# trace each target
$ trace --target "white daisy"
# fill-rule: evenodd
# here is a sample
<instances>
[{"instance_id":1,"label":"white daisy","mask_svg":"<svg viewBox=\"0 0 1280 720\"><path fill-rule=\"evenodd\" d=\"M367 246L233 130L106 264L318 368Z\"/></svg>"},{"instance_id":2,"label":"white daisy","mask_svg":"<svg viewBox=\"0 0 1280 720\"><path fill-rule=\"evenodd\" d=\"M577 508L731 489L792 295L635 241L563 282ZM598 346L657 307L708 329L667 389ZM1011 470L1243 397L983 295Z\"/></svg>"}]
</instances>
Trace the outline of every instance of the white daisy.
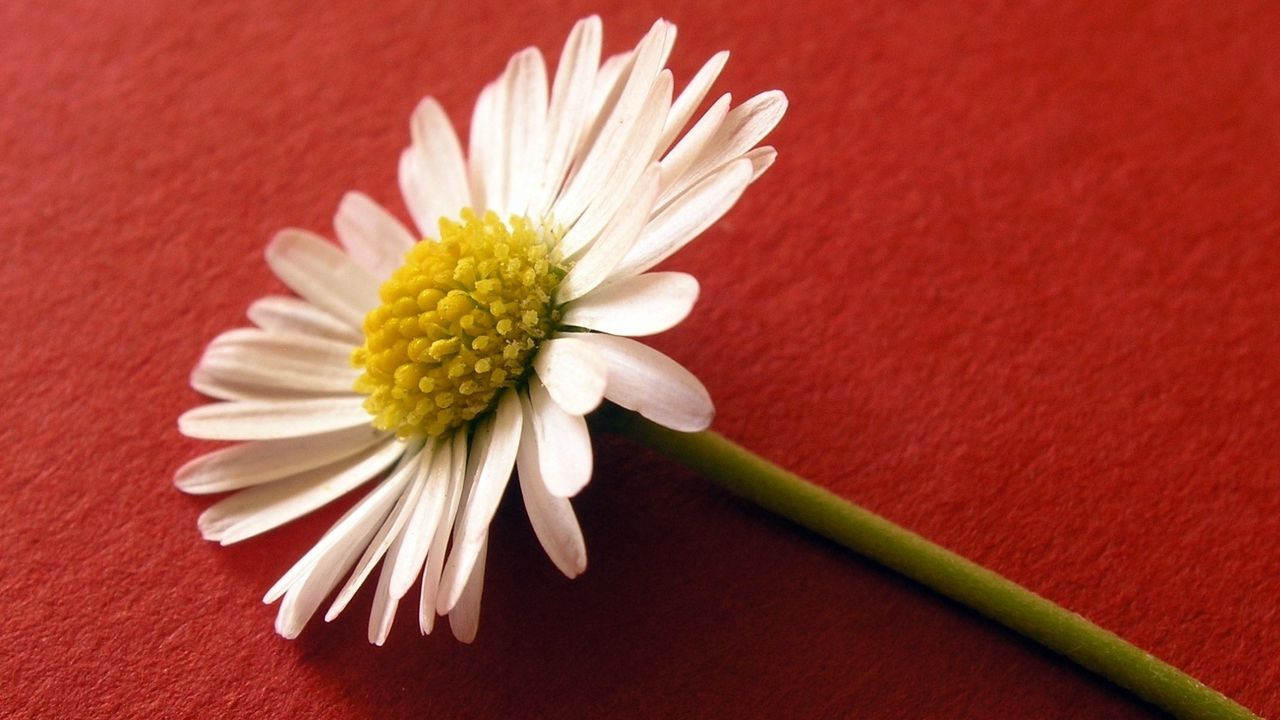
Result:
<instances>
[{"instance_id":1,"label":"white daisy","mask_svg":"<svg viewBox=\"0 0 1280 720\"><path fill-rule=\"evenodd\" d=\"M699 291L695 278L678 272L647 272L721 217L776 157L773 148L755 146L779 122L787 103L780 91L765 92L732 109L726 93L684 131L728 57L724 51L712 57L676 97L666 64L677 30L659 20L634 50L600 62L602 23L594 16L578 22L568 38L549 89L542 55L533 47L516 54L475 103L467 154L437 101L424 98L411 117L412 142L399 159L400 185L418 234L361 193L344 196L334 220L340 248L305 230L283 230L265 253L272 271L299 296L261 298L247 310L254 327L228 331L212 341L192 375L192 387L221 401L195 408L179 418L180 431L191 437L246 442L199 457L178 470L174 483L188 493L238 492L208 508L198 520L203 537L228 545L280 526L382 477L266 594L268 604L282 598L275 629L294 638L345 577L324 618L337 616L381 560L369 631L370 642L384 643L400 600L420 581L420 631L430 633L436 614L447 614L456 637L469 642L476 633L490 521L515 467L532 528L556 567L572 578L587 567L584 541L569 500L591 480L592 450L584 416L606 399L673 429L692 432L709 426L714 408L701 382L670 358L632 339L670 329L688 314Z\"/></svg>"}]
</instances>

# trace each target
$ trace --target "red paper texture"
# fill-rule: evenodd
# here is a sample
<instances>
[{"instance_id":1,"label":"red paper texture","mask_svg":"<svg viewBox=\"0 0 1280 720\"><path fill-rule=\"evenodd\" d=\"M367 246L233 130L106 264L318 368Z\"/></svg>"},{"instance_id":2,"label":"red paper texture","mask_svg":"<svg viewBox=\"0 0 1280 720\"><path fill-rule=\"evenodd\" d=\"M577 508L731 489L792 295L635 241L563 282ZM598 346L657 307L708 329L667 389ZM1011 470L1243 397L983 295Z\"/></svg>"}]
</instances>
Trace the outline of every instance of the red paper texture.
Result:
<instances>
[{"instance_id":1,"label":"red paper texture","mask_svg":"<svg viewBox=\"0 0 1280 720\"><path fill-rule=\"evenodd\" d=\"M194 521L210 502L172 489L173 470L212 446L178 436L176 416L201 401L186 379L205 342L238 324L253 298L283 289L261 261L266 239L282 226L328 232L340 196L359 188L405 217L394 176L412 107L433 93L464 132L474 97L517 49L537 44L553 62L573 21L596 10L604 16L607 53L629 49L660 14L680 27L672 64L679 86L717 49L734 52L717 88L741 100L775 86L789 94L792 108L772 138L780 160L725 219L665 265L698 275L703 295L689 320L651 342L699 375L718 404L717 430L770 458L1082 614L1259 711L1280 714L1280 159L1280 6L1272 2L669 2L452 3L399 1L372 3L7 2L0 10L0 381L3 392L0 524L0 715L23 717L648 717L1139 718L1157 713L1106 683L937 595L739 501L670 461L617 438L598 438L595 479L576 503L588 543L590 570L569 582L541 554L513 486L495 519L479 639L465 647L445 632L419 637L413 591L383 649L365 643L371 587L332 625L315 619L297 642L278 639L261 595L347 503L228 550L200 540Z\"/></svg>"}]
</instances>

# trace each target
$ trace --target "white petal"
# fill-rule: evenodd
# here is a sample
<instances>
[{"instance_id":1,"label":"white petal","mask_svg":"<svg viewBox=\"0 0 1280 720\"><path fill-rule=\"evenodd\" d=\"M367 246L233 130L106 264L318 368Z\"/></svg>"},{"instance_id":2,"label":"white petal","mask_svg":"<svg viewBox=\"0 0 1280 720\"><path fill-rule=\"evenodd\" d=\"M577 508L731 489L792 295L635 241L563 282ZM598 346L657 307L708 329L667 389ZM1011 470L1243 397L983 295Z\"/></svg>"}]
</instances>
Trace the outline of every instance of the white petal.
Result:
<instances>
[{"instance_id":1,"label":"white petal","mask_svg":"<svg viewBox=\"0 0 1280 720\"><path fill-rule=\"evenodd\" d=\"M191 384L198 390L222 399L247 399L320 394L332 396L351 393L359 371L351 367L349 359L354 346L348 343L292 332L269 332L256 329L237 329L222 334L211 343L191 376Z\"/></svg>"},{"instance_id":2,"label":"white petal","mask_svg":"<svg viewBox=\"0 0 1280 720\"><path fill-rule=\"evenodd\" d=\"M250 320L261 329L271 332L293 332L345 342L355 345L363 340L359 330L304 300L283 296L267 296L254 301L249 308L247 314Z\"/></svg>"},{"instance_id":3,"label":"white petal","mask_svg":"<svg viewBox=\"0 0 1280 720\"><path fill-rule=\"evenodd\" d=\"M564 194L557 202L553 213L559 223L569 224L575 222L592 200L608 182L615 168L619 166L624 153L634 152L637 148L627 146L637 122L647 108L650 92L661 72L668 35L674 32L673 26L659 19L636 48L633 65L615 106L604 121L599 135L586 151L580 166L569 180ZM646 155L641 161L646 163L653 155ZM652 146L645 151L652 152Z\"/></svg>"},{"instance_id":4,"label":"white petal","mask_svg":"<svg viewBox=\"0 0 1280 720\"><path fill-rule=\"evenodd\" d=\"M265 595L263 602L269 604L283 596L284 600L277 616L276 629L285 638L294 638L337 583L338 579L350 568L356 557L367 545L393 503L401 494L404 483L389 477L371 492L362 498L330 528L321 539L281 577Z\"/></svg>"},{"instance_id":5,"label":"white petal","mask_svg":"<svg viewBox=\"0 0 1280 720\"><path fill-rule=\"evenodd\" d=\"M363 408L363 396L314 398L274 401L238 401L207 404L188 411L179 418L179 430L188 437L216 440L260 440L297 437L353 427L370 423L370 416Z\"/></svg>"},{"instance_id":6,"label":"white petal","mask_svg":"<svg viewBox=\"0 0 1280 720\"><path fill-rule=\"evenodd\" d=\"M774 90L754 96L730 112L716 134L707 144L687 173L666 190L659 202L663 204L677 197L686 189L723 165L738 158L751 149L773 129L784 115L787 107L787 98L782 92Z\"/></svg>"},{"instance_id":7,"label":"white petal","mask_svg":"<svg viewBox=\"0 0 1280 720\"><path fill-rule=\"evenodd\" d=\"M353 505L321 538L312 548L290 567L267 592L263 599L264 604L273 603L305 579L316 566L321 557L330 551L335 544L345 543L357 536L364 538L360 543L360 548L364 547L402 491L402 485L389 482L393 478L387 478Z\"/></svg>"},{"instance_id":8,"label":"white petal","mask_svg":"<svg viewBox=\"0 0 1280 720\"><path fill-rule=\"evenodd\" d=\"M370 274L376 280L385 280L404 263L404 257L416 240L402 223L366 195L356 192L348 192L341 200L335 215L334 224L337 237L351 259Z\"/></svg>"},{"instance_id":9,"label":"white petal","mask_svg":"<svg viewBox=\"0 0 1280 720\"><path fill-rule=\"evenodd\" d=\"M573 155L579 159L594 145L606 121L613 111L634 65L635 55L633 51L627 51L607 57L597 70L587 115L587 122Z\"/></svg>"},{"instance_id":10,"label":"white petal","mask_svg":"<svg viewBox=\"0 0 1280 720\"><path fill-rule=\"evenodd\" d=\"M398 562L403 546L404 535L400 534L395 537L388 551L375 593L370 613L367 636L370 643L379 646L384 644L392 626L400 599L391 595L389 588L391 574L388 569Z\"/></svg>"},{"instance_id":11,"label":"white petal","mask_svg":"<svg viewBox=\"0 0 1280 720\"><path fill-rule=\"evenodd\" d=\"M734 205L750 182L752 171L751 160L740 158L707 177L657 214L649 223L634 246L613 271L613 277L623 277L640 273L648 270L679 250L722 216Z\"/></svg>"},{"instance_id":12,"label":"white petal","mask_svg":"<svg viewBox=\"0 0 1280 720\"><path fill-rule=\"evenodd\" d=\"M191 378L192 387L212 397L229 400L265 400L295 398L315 395L334 396L349 393L360 373L353 368L306 361L286 362L268 355L253 357L251 353L237 355L224 352L207 352L193 372Z\"/></svg>"},{"instance_id":13,"label":"white petal","mask_svg":"<svg viewBox=\"0 0 1280 720\"><path fill-rule=\"evenodd\" d=\"M475 462L475 471L453 540L453 547L444 569L437 609L441 614L449 612L457 603L474 568L491 520L511 475L522 429L522 413L518 397L513 389L505 390L492 417L480 425L473 440L472 451L480 453Z\"/></svg>"},{"instance_id":14,"label":"white petal","mask_svg":"<svg viewBox=\"0 0 1280 720\"><path fill-rule=\"evenodd\" d=\"M284 284L302 297L356 329L361 327L365 314L378 305L378 290L376 281L347 257L341 250L317 235L299 229L288 229L278 232L266 249L266 259L271 269Z\"/></svg>"},{"instance_id":15,"label":"white petal","mask_svg":"<svg viewBox=\"0 0 1280 720\"><path fill-rule=\"evenodd\" d=\"M611 281L568 305L561 325L585 328L616 335L641 336L662 332L680 323L690 313L699 293L699 284L693 276L676 272L653 272Z\"/></svg>"},{"instance_id":16,"label":"white petal","mask_svg":"<svg viewBox=\"0 0 1280 720\"><path fill-rule=\"evenodd\" d=\"M422 100L415 109L410 122L412 144L401 156L399 181L405 203L419 230L419 237L437 237L438 221L443 217L456 218L461 209L471 204L467 178L467 171L458 137L444 110L434 98L428 97Z\"/></svg>"},{"instance_id":17,"label":"white petal","mask_svg":"<svg viewBox=\"0 0 1280 720\"><path fill-rule=\"evenodd\" d=\"M423 492L407 505L411 514L403 531L398 533L388 550L382 569L371 613L368 636L371 643L382 646L390 631L399 602L420 571L427 549L424 541L419 552L417 543L423 538L430 540L435 527L423 527L424 519L433 524L438 518L450 472L451 454L449 443L439 443L429 468L423 467L428 474L423 485ZM397 582L404 582L404 589L397 591Z\"/></svg>"},{"instance_id":18,"label":"white petal","mask_svg":"<svg viewBox=\"0 0 1280 720\"><path fill-rule=\"evenodd\" d=\"M392 597L398 599L403 597L418 578L447 501L452 469L451 444L440 443L428 468L424 462L426 474L423 491L403 532L402 546L396 563L392 565L390 592Z\"/></svg>"},{"instance_id":19,"label":"white petal","mask_svg":"<svg viewBox=\"0 0 1280 720\"><path fill-rule=\"evenodd\" d=\"M174 483L181 491L193 494L209 494L244 488L320 467L357 453L386 438L388 434L367 424L333 432L287 439L252 442L221 449L194 459L181 467L175 474Z\"/></svg>"},{"instance_id":20,"label":"white petal","mask_svg":"<svg viewBox=\"0 0 1280 720\"><path fill-rule=\"evenodd\" d=\"M642 177L627 202L604 229L599 237L587 247L581 259L576 262L561 282L556 293L558 303L565 303L583 296L605 281L613 270L636 243L649 217L658 193L659 169L654 162Z\"/></svg>"},{"instance_id":21,"label":"white petal","mask_svg":"<svg viewBox=\"0 0 1280 720\"><path fill-rule=\"evenodd\" d=\"M430 169L419 148L411 146L404 149L401 154L398 167L398 176L401 193L422 238L439 238L438 221L441 217L456 217L457 213L444 211L444 207L451 207L441 197L433 194L431 189L436 183L430 177Z\"/></svg>"},{"instance_id":22,"label":"white petal","mask_svg":"<svg viewBox=\"0 0 1280 720\"><path fill-rule=\"evenodd\" d=\"M412 144L420 148L432 171L431 176L440 182L434 189L433 195L452 199L458 208L448 211L454 213L467 204L466 165L458 135L443 108L434 98L428 97L419 102L412 116L410 125Z\"/></svg>"},{"instance_id":23,"label":"white petal","mask_svg":"<svg viewBox=\"0 0 1280 720\"><path fill-rule=\"evenodd\" d=\"M285 479L243 490L209 507L199 518L198 526L205 539L218 541L224 545L235 543L279 526L319 508L373 478L397 460L404 452L404 443L392 440L330 465L304 472Z\"/></svg>"},{"instance_id":24,"label":"white petal","mask_svg":"<svg viewBox=\"0 0 1280 720\"><path fill-rule=\"evenodd\" d=\"M471 572L466 585L449 615L450 626L456 639L464 643L472 643L477 633L481 604L485 567L487 556L487 533L480 541L480 546L474 568Z\"/></svg>"},{"instance_id":25,"label":"white petal","mask_svg":"<svg viewBox=\"0 0 1280 720\"><path fill-rule=\"evenodd\" d=\"M721 51L712 56L697 72L673 104L657 147L659 155L668 148L688 122L693 113L705 98L708 92L725 65L729 57L729 51Z\"/></svg>"},{"instance_id":26,"label":"white petal","mask_svg":"<svg viewBox=\"0 0 1280 720\"><path fill-rule=\"evenodd\" d=\"M308 360L334 365L348 366L351 353L355 345L349 342L319 337L297 332L279 331L266 331L254 328L237 328L219 334L209 345L209 350L249 353L254 352L288 360Z\"/></svg>"},{"instance_id":27,"label":"white petal","mask_svg":"<svg viewBox=\"0 0 1280 720\"><path fill-rule=\"evenodd\" d=\"M753 182L761 176L774 162L777 156L776 150L770 146L764 146L753 149L743 156L751 161L753 170L751 181Z\"/></svg>"},{"instance_id":28,"label":"white petal","mask_svg":"<svg viewBox=\"0 0 1280 720\"><path fill-rule=\"evenodd\" d=\"M671 187L677 180L681 179L692 164L700 155L719 129L728 113L732 98L731 94L727 93L717 99L661 161L662 177L662 186L664 190Z\"/></svg>"},{"instance_id":29,"label":"white petal","mask_svg":"<svg viewBox=\"0 0 1280 720\"><path fill-rule=\"evenodd\" d=\"M425 485L426 465L431 462L430 452L415 452L411 450L405 453L397 467L389 476L404 487L394 506L383 522L325 615L326 622L330 622L342 612L369 575L373 567L386 553L402 532Z\"/></svg>"},{"instance_id":30,"label":"white petal","mask_svg":"<svg viewBox=\"0 0 1280 720\"><path fill-rule=\"evenodd\" d=\"M670 71L664 70L652 86L652 93L634 124L633 130L626 138L622 146L612 158L613 163L590 199L587 208L565 234L560 243L561 251L567 258L592 242L615 216L621 207L641 192L642 177L649 166L662 121L669 107L672 81ZM569 221L568 217L561 218L558 205L553 213L558 220Z\"/></svg>"},{"instance_id":31,"label":"white petal","mask_svg":"<svg viewBox=\"0 0 1280 720\"><path fill-rule=\"evenodd\" d=\"M608 384L605 396L614 403L632 410L657 423L676 430L690 432L707 429L714 415L714 407L705 388L695 376L665 355L637 341L609 335L592 333L577 336L598 351L608 364Z\"/></svg>"},{"instance_id":32,"label":"white petal","mask_svg":"<svg viewBox=\"0 0 1280 720\"><path fill-rule=\"evenodd\" d=\"M548 93L546 71L541 53L535 48L529 48L511 57L506 74L508 81L505 87L507 94L505 125L509 151L507 209L512 214L525 215L542 179L547 130Z\"/></svg>"},{"instance_id":33,"label":"white petal","mask_svg":"<svg viewBox=\"0 0 1280 720\"><path fill-rule=\"evenodd\" d=\"M605 361L592 347L579 339L585 333L575 333L570 337L557 337L543 343L534 360L534 367L540 380L545 384L551 396L567 413L583 416L597 408L604 396L608 369Z\"/></svg>"},{"instance_id":34,"label":"white petal","mask_svg":"<svg viewBox=\"0 0 1280 720\"><path fill-rule=\"evenodd\" d=\"M351 565L373 531L372 527L363 524L354 528L351 534L325 547L325 552L318 554L305 571L287 590L275 621L276 632L286 639L296 638L324 599Z\"/></svg>"},{"instance_id":35,"label":"white petal","mask_svg":"<svg viewBox=\"0 0 1280 720\"><path fill-rule=\"evenodd\" d=\"M592 122L589 132L585 137L580 152L584 153L599 138L603 127L613 113L627 84L636 68L640 45L634 49L611 56L603 62L597 76L596 89L593 93L591 118ZM676 40L677 30L676 25L660 19L641 42L645 41L658 25L665 24L665 35L654 67L665 68Z\"/></svg>"},{"instance_id":36,"label":"white petal","mask_svg":"<svg viewBox=\"0 0 1280 720\"><path fill-rule=\"evenodd\" d=\"M501 121L503 115L501 104L506 100L500 90L500 83L495 81L482 90L477 100L471 121L468 156L468 170L473 208L478 214L490 209L501 214L503 210L503 193L505 186L505 169L503 165L506 151Z\"/></svg>"},{"instance_id":37,"label":"white petal","mask_svg":"<svg viewBox=\"0 0 1280 720\"><path fill-rule=\"evenodd\" d=\"M448 542L453 533L461 499L466 492L468 441L465 432L456 432L452 439L452 459L446 496L447 502L443 508L429 549L425 568L423 572L419 612L419 627L423 635L431 633L437 613L437 602Z\"/></svg>"},{"instance_id":38,"label":"white petal","mask_svg":"<svg viewBox=\"0 0 1280 720\"><path fill-rule=\"evenodd\" d=\"M392 626L400 598L391 594L390 585L394 569L403 562L406 536L404 532L397 532L387 550L372 605L368 628L368 640L373 644L380 646L384 644ZM411 513L419 498L415 497L407 502L406 511Z\"/></svg>"},{"instance_id":39,"label":"white petal","mask_svg":"<svg viewBox=\"0 0 1280 720\"><path fill-rule=\"evenodd\" d=\"M559 192L569 169L572 152L578 143L589 116L590 102L601 51L602 31L600 17L592 15L579 21L570 33L560 57L551 94L547 125L548 134L543 173L538 191L530 205L530 215L544 215Z\"/></svg>"},{"instance_id":40,"label":"white petal","mask_svg":"<svg viewBox=\"0 0 1280 720\"><path fill-rule=\"evenodd\" d=\"M521 437L520 449L517 459L518 474L523 499L530 522L541 544L554 564L569 578L574 578L585 570L587 563L585 544L581 530L569 500L549 492L541 471L540 444L530 432ZM526 423L534 423L534 411L525 401Z\"/></svg>"},{"instance_id":41,"label":"white petal","mask_svg":"<svg viewBox=\"0 0 1280 720\"><path fill-rule=\"evenodd\" d=\"M301 399L315 395L273 383L265 383L258 379L240 375L241 368L235 367L211 369L207 367L196 366L189 379L190 386L202 394L219 400L238 401L285 401Z\"/></svg>"},{"instance_id":42,"label":"white petal","mask_svg":"<svg viewBox=\"0 0 1280 720\"><path fill-rule=\"evenodd\" d=\"M667 32L664 39L660 57L659 65L665 68L674 47L677 36L677 26L666 20L667 24Z\"/></svg>"},{"instance_id":43,"label":"white petal","mask_svg":"<svg viewBox=\"0 0 1280 720\"><path fill-rule=\"evenodd\" d=\"M547 490L557 497L572 497L581 491L590 480L592 474L593 454L589 432L584 416L568 414L552 399L543 385L536 378L529 383L529 405L526 412L526 435L536 442L537 455L540 460L539 475Z\"/></svg>"}]
</instances>

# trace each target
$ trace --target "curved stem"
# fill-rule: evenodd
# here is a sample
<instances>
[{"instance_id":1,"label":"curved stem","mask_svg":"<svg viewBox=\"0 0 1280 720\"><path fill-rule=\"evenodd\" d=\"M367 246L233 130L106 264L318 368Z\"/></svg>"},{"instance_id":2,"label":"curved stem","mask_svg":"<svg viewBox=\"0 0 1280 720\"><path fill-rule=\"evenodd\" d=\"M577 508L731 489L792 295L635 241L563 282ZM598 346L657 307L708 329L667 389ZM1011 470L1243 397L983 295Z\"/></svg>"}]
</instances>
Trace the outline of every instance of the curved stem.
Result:
<instances>
[{"instance_id":1,"label":"curved stem","mask_svg":"<svg viewBox=\"0 0 1280 720\"><path fill-rule=\"evenodd\" d=\"M681 433L662 428L632 413L618 413L611 421L616 430L712 479L730 491L939 592L1125 688L1145 700L1181 718L1227 719L1257 718L1253 713L1220 693L1108 631L1001 576L773 464L713 432Z\"/></svg>"}]
</instances>

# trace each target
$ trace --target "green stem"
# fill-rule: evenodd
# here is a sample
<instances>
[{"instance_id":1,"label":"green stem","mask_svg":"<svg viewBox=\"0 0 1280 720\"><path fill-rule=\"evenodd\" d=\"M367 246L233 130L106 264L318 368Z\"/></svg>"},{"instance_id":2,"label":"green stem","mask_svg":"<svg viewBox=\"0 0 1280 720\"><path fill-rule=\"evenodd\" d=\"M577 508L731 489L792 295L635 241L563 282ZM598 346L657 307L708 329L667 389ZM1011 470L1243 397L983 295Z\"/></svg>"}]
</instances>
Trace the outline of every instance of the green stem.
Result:
<instances>
[{"instance_id":1,"label":"green stem","mask_svg":"<svg viewBox=\"0 0 1280 720\"><path fill-rule=\"evenodd\" d=\"M1257 718L1248 709L1114 634L999 575L771 463L713 432L683 433L668 430L631 413L620 412L611 420L618 431L714 480L728 490L949 597L1107 679L1180 718L1229 719Z\"/></svg>"}]
</instances>

